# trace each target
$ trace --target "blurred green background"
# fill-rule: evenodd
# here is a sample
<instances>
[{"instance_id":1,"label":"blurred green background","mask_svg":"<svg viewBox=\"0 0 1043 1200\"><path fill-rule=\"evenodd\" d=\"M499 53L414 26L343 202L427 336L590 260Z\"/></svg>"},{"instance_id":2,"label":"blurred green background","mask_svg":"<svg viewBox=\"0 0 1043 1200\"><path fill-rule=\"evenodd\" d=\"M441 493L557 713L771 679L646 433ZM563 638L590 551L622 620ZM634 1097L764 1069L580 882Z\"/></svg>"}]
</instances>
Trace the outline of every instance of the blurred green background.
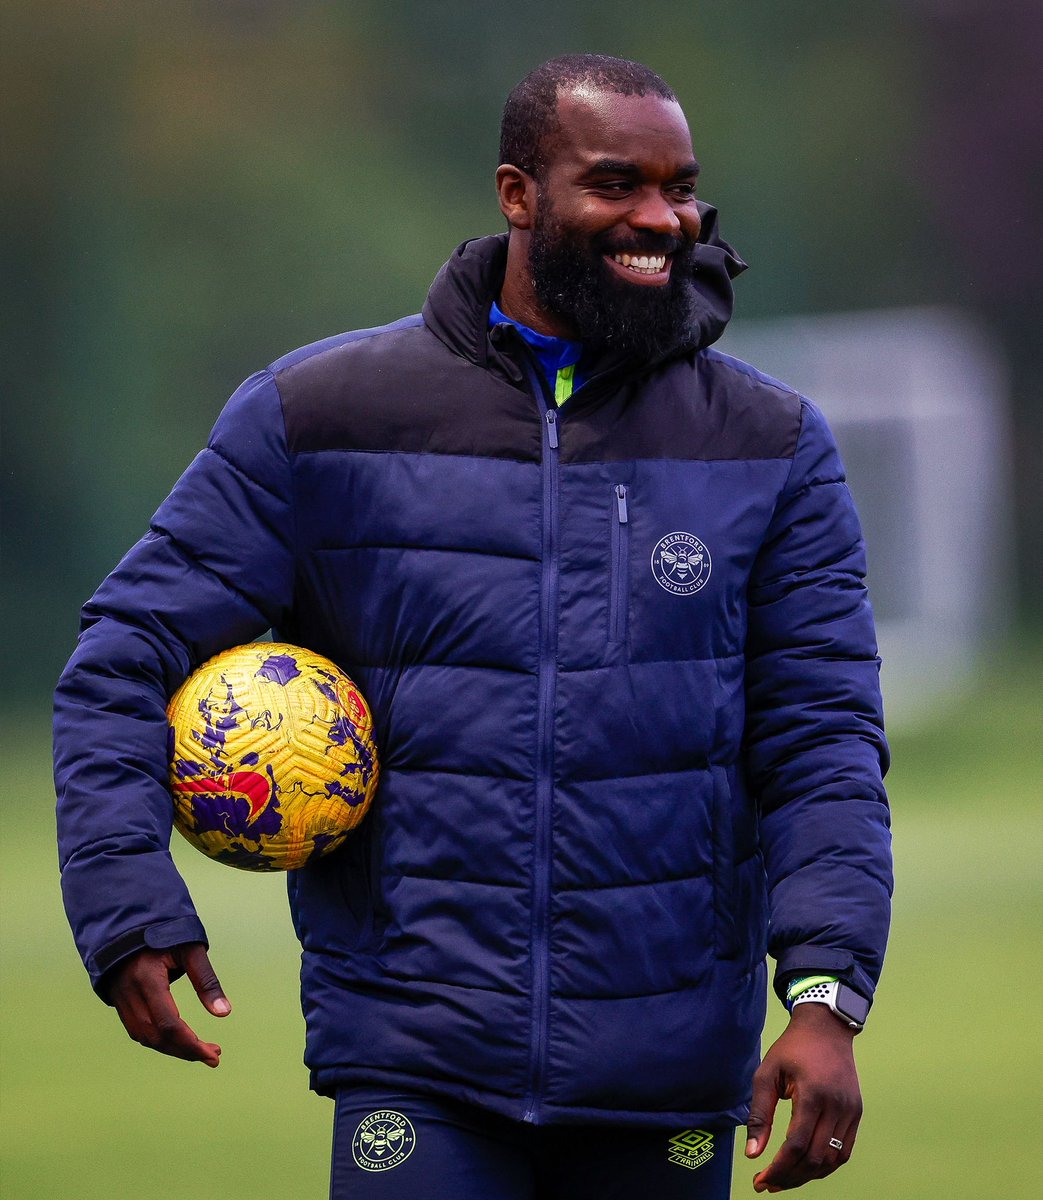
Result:
<instances>
[{"instance_id":1,"label":"blurred green background","mask_svg":"<svg viewBox=\"0 0 1043 1200\"><path fill-rule=\"evenodd\" d=\"M112 1200L194 1200L213 1193L226 1200L325 1197L328 1185L331 1103L308 1093L297 991L298 950L287 916L282 878L253 876L210 863L175 836L174 851L210 933L213 963L235 1009L223 1022L204 1014L185 980L174 986L182 1013L205 1039L220 1041L224 1055L217 1071L152 1054L128 1040L113 1012L102 1007L85 982L60 905L48 811L51 800L46 741L36 724L5 727L4 880L2 902L5 931L0 1006L3 1015L2 1190L5 1200ZM1043 760L1036 714L1043 646L1029 643L998 662L971 693L926 727L894 739L896 764L889 781L893 801L898 885L891 950L869 1027L856 1044L866 1110L854 1158L842 1172L811 1191L848 1200L1027 1200L1038 1193L1042 1156L1038 1138L1040 1009L1038 979L1043 919L1039 885L1043 832L1038 809ZM752 1197L753 1165L739 1160L732 1194ZM782 1104L771 1150L782 1140L788 1105ZM774 1002L768 1036L780 1032L784 1016Z\"/></svg>"},{"instance_id":2,"label":"blurred green background","mask_svg":"<svg viewBox=\"0 0 1043 1200\"><path fill-rule=\"evenodd\" d=\"M1043 9L1017 0L900 0L824 6L811 0L533 4L199 0L7 0L0 30L4 170L3 309L4 733L2 953L2 1122L4 1198L53 1197L324 1196L331 1106L306 1092L293 943L280 882L222 870L177 847L236 1011L220 1029L226 1059L215 1073L143 1052L90 993L59 909L46 741L50 689L75 640L78 607L133 540L202 442L224 399L247 374L300 343L418 310L433 273L459 240L501 228L492 188L500 107L509 88L538 61L567 50L597 50L647 61L677 88L704 168L700 192L721 210L723 231L753 265L738 285L742 317L930 304L957 306L1000 346L1009 383L1016 606L997 626L974 689L895 738L894 799L899 880L893 947L871 1028L859 1042L868 1113L855 1161L820 1191L847 1197L1024 1197L1036 1192L1040 922L1039 709L1043 608L1043 423L1036 363L1043 310L1043 112L1038 85ZM745 1194L752 1168L740 1165L735 1195Z\"/></svg>"}]
</instances>

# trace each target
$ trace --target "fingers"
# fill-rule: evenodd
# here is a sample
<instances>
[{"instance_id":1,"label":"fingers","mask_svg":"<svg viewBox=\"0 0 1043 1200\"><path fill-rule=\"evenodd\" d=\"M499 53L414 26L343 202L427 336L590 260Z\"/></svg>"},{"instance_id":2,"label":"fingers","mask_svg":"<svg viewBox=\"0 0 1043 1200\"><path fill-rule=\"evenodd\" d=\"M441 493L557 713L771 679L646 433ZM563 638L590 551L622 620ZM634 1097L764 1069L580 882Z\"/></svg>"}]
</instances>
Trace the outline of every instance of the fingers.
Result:
<instances>
[{"instance_id":1,"label":"fingers","mask_svg":"<svg viewBox=\"0 0 1043 1200\"><path fill-rule=\"evenodd\" d=\"M170 979L177 966L173 951L141 951L121 971L110 992L110 997L129 1036L140 1044L164 1054L190 1061L199 1061L210 1067L218 1066L221 1053L220 1045L202 1041L181 1017L170 991Z\"/></svg>"},{"instance_id":2,"label":"fingers","mask_svg":"<svg viewBox=\"0 0 1043 1200\"><path fill-rule=\"evenodd\" d=\"M837 1150L833 1147L836 1158L835 1164L832 1169L843 1165L850 1159L856 1140L861 1117L861 1106L848 1120L846 1124L842 1122L837 1126L833 1136L842 1143L842 1149Z\"/></svg>"},{"instance_id":3,"label":"fingers","mask_svg":"<svg viewBox=\"0 0 1043 1200\"><path fill-rule=\"evenodd\" d=\"M774 1192L787 1187L800 1185L796 1181L810 1149L817 1122L817 1113L795 1100L792 1115L784 1142L767 1168L754 1177L754 1190Z\"/></svg>"},{"instance_id":4,"label":"fingers","mask_svg":"<svg viewBox=\"0 0 1043 1200\"><path fill-rule=\"evenodd\" d=\"M756 1158L763 1152L770 1138L775 1111L778 1103L780 1082L776 1072L763 1065L754 1075L750 1113L747 1123L747 1131L748 1135L745 1153L748 1158Z\"/></svg>"},{"instance_id":5,"label":"fingers","mask_svg":"<svg viewBox=\"0 0 1043 1200\"><path fill-rule=\"evenodd\" d=\"M813 1179L824 1178L848 1161L852 1151L861 1114L860 1105L854 1112L843 1097L811 1098L802 1102L795 1101L793 1114L785 1140L770 1165L754 1177L754 1191L772 1193L798 1187Z\"/></svg>"},{"instance_id":6,"label":"fingers","mask_svg":"<svg viewBox=\"0 0 1043 1200\"><path fill-rule=\"evenodd\" d=\"M220 1017L227 1016L231 1010L231 1006L211 965L205 947L200 943L190 943L174 949L181 952L176 955L193 985L202 1004L214 1015Z\"/></svg>"}]
</instances>

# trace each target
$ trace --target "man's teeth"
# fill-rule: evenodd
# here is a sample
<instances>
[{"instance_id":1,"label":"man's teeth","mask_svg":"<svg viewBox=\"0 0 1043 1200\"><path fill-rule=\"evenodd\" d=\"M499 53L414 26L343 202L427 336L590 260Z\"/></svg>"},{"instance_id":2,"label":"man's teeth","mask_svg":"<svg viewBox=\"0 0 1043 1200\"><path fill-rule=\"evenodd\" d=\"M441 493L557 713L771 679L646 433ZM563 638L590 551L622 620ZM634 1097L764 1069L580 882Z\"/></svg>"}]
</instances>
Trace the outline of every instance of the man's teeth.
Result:
<instances>
[{"instance_id":1,"label":"man's teeth","mask_svg":"<svg viewBox=\"0 0 1043 1200\"><path fill-rule=\"evenodd\" d=\"M651 274L657 274L665 270L666 256L633 256L623 253L613 255L614 261L629 269L640 273Z\"/></svg>"}]
</instances>

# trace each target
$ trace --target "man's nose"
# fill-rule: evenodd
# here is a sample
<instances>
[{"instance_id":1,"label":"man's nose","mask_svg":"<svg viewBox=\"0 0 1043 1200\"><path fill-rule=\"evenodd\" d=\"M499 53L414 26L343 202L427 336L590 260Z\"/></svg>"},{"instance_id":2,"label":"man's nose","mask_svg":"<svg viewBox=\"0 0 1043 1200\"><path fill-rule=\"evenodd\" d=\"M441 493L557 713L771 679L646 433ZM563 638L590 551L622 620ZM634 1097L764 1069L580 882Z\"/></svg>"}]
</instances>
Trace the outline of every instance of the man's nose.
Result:
<instances>
[{"instance_id":1,"label":"man's nose","mask_svg":"<svg viewBox=\"0 0 1043 1200\"><path fill-rule=\"evenodd\" d=\"M642 191L639 195L638 202L630 212L629 223L633 228L677 236L680 232L681 224L673 206L658 188L650 188Z\"/></svg>"}]
</instances>

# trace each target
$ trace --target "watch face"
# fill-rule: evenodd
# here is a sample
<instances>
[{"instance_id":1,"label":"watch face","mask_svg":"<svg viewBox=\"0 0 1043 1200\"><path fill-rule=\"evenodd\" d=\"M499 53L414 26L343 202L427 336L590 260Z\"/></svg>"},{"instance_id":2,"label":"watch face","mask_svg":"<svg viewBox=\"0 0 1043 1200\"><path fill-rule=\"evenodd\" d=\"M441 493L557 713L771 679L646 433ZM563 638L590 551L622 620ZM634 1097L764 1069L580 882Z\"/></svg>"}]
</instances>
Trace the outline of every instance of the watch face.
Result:
<instances>
[{"instance_id":1,"label":"watch face","mask_svg":"<svg viewBox=\"0 0 1043 1200\"><path fill-rule=\"evenodd\" d=\"M841 982L837 990L836 1005L839 1011L860 1025L864 1025L868 1016L870 1005L868 1001L858 993Z\"/></svg>"}]
</instances>

